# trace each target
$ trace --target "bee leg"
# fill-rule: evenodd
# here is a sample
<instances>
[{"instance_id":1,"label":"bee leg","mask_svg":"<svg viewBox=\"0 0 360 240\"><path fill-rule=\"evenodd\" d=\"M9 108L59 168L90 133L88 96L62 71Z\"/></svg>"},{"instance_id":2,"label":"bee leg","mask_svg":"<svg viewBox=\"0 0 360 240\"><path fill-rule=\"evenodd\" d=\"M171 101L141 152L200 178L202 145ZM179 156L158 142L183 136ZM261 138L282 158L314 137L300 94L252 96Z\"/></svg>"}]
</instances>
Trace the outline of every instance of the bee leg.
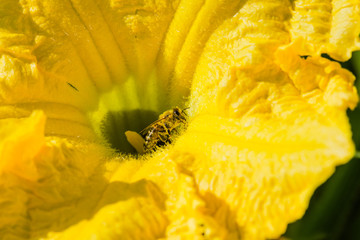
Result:
<instances>
[{"instance_id":1,"label":"bee leg","mask_svg":"<svg viewBox=\"0 0 360 240\"><path fill-rule=\"evenodd\" d=\"M175 127L172 131L176 133L176 134L180 134L179 133Z\"/></svg>"},{"instance_id":2,"label":"bee leg","mask_svg":"<svg viewBox=\"0 0 360 240\"><path fill-rule=\"evenodd\" d=\"M160 141L165 143L167 141L168 137L167 136L169 135L160 135L159 137Z\"/></svg>"}]
</instances>

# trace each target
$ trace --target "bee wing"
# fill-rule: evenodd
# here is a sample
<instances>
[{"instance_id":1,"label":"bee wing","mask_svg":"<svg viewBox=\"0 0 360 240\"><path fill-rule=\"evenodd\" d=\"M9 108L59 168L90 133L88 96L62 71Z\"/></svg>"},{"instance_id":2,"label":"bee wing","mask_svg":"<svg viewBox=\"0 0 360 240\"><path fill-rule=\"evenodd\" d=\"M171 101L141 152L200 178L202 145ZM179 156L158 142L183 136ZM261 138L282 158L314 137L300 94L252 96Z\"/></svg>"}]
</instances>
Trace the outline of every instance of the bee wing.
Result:
<instances>
[{"instance_id":1,"label":"bee wing","mask_svg":"<svg viewBox=\"0 0 360 240\"><path fill-rule=\"evenodd\" d=\"M154 124L155 124L167 118L168 117L164 117L162 118L157 120L153 122L138 133L141 135L144 135L148 130L154 126Z\"/></svg>"},{"instance_id":2,"label":"bee wing","mask_svg":"<svg viewBox=\"0 0 360 240\"><path fill-rule=\"evenodd\" d=\"M143 136L144 138L145 133L151 128L154 123L152 123L139 132L139 134Z\"/></svg>"}]
</instances>

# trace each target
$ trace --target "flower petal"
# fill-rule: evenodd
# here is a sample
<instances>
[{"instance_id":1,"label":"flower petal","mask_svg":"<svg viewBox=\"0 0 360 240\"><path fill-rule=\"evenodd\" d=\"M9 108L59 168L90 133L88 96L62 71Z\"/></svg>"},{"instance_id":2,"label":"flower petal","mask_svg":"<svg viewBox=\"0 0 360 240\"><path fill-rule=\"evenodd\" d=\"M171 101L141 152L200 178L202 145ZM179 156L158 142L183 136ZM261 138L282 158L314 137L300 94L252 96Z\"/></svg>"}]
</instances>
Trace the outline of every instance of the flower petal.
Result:
<instances>
[{"instance_id":1,"label":"flower petal","mask_svg":"<svg viewBox=\"0 0 360 240\"><path fill-rule=\"evenodd\" d=\"M163 213L163 208L162 204L164 200L154 184L143 180L132 184L128 184L120 182L113 182L108 186L106 191L103 195L103 201L108 202L112 197L116 202L106 205L100 209L90 220L84 220L60 233L50 233L46 239L70 239L104 239L158 239L164 236L165 227L168 221ZM114 193L119 195L118 197Z\"/></svg>"},{"instance_id":2,"label":"flower petal","mask_svg":"<svg viewBox=\"0 0 360 240\"><path fill-rule=\"evenodd\" d=\"M315 104L325 104L338 107L344 109L350 108L353 109L355 108L359 99L356 88L354 84L355 77L347 70L341 68L340 64L321 57L309 57L306 60L298 57L291 47L287 46L278 49L275 55L275 60L282 70L288 74L294 85L300 92L300 94L308 103Z\"/></svg>"},{"instance_id":3,"label":"flower petal","mask_svg":"<svg viewBox=\"0 0 360 240\"><path fill-rule=\"evenodd\" d=\"M355 0L348 0L334 1L330 0L322 1L324 0L310 1L302 0L293 2L293 16L291 20L291 36L294 43L294 47L300 55L319 55L322 53L327 53L332 57L340 61L345 61L350 59L352 52L360 48L360 41L359 37L360 27L360 3Z\"/></svg>"},{"instance_id":4,"label":"flower petal","mask_svg":"<svg viewBox=\"0 0 360 240\"><path fill-rule=\"evenodd\" d=\"M351 51L358 48L359 21L358 2L343 1L330 4L305 3L301 1L208 1L202 2L180 1L91 1L85 5L79 1L7 1L0 2L1 21L0 44L0 86L1 116L13 118L26 117L35 109L43 109L48 119L46 127L44 114L36 113L26 120L8 119L1 129L0 151L2 158L0 181L3 193L0 237L38 238L47 236L51 239L73 239L82 230L80 237L86 239L95 236L106 238L124 236L143 238L175 237L193 238L230 239L275 238L285 231L286 224L302 216L313 190L334 171L335 165L346 162L354 152L349 125L345 113L346 107L354 107L357 101L356 92L352 86L354 78L337 64L318 56L325 51L336 59L348 59ZM112 151L81 139L96 139L84 113L97 107L99 92L107 91L114 84L122 84L131 73L142 82L151 72L156 59L159 63L160 78L172 85L172 102L183 98L192 83L191 109L193 117L186 132L169 151L155 153L148 162L132 161L119 163L119 159L105 163ZM77 141L43 135L80 136ZM329 12L334 22L331 26L321 24L329 18ZM309 8L309 17L312 21L302 19ZM299 54L313 55L307 59L299 58ZM169 22L175 12L175 18L168 30ZM24 148L23 154L15 151Z\"/></svg>"},{"instance_id":5,"label":"flower petal","mask_svg":"<svg viewBox=\"0 0 360 240\"><path fill-rule=\"evenodd\" d=\"M45 122L45 117L43 113L38 111L33 113L28 119L7 120L1 120L0 137L0 157L1 161L0 166L0 175L6 173L10 173L25 179L32 181L38 180L39 176L38 171L32 159L38 154L44 146L45 141L43 133Z\"/></svg>"},{"instance_id":6,"label":"flower petal","mask_svg":"<svg viewBox=\"0 0 360 240\"><path fill-rule=\"evenodd\" d=\"M291 115L286 118L246 117L238 120L209 115L197 116L189 126L187 133L177 141L175 147L177 151L191 153L194 157L192 162L187 162L179 158L179 164L183 165L189 171L193 173L201 195L205 196L211 193L225 202L219 206L214 206L213 212L217 211L223 205L228 206L233 211L240 229L240 236L246 239L256 239L275 238L285 231L287 223L300 218L305 211L309 200L315 188L333 173L335 165L343 163L350 159L354 152L350 131L343 132L343 127L337 127L336 123L331 123L327 126L321 122L303 117L298 119L299 114L306 115L304 112ZM348 122L343 112L341 117L343 125ZM206 202L210 205L214 198L208 198ZM333 136L337 136L335 140Z\"/></svg>"},{"instance_id":7,"label":"flower petal","mask_svg":"<svg viewBox=\"0 0 360 240\"><path fill-rule=\"evenodd\" d=\"M289 40L286 24L291 15L290 8L285 5L283 1L259 2L250 1L246 3L235 16L218 28L210 38L201 56L196 70L192 87L191 104L193 117L185 134L178 139L174 148L179 154L186 153L192 155L193 161L185 161L179 157L178 163L193 174L200 193L209 206L215 197L205 198L211 194L225 202L214 207L213 213L226 204L234 215L243 239L254 239L277 238L284 232L288 223L301 217L315 188L333 173L336 165L344 163L350 159L354 153L349 123L345 112L346 108L355 106L358 100L357 94L353 85L354 77L337 63L316 56L303 59Z\"/></svg>"},{"instance_id":8,"label":"flower petal","mask_svg":"<svg viewBox=\"0 0 360 240\"><path fill-rule=\"evenodd\" d=\"M203 198L198 191L198 187L192 174L185 169L175 161L179 158L185 161L192 161L192 155L174 152L169 155L166 151L155 156L144 163L131 162L125 162L115 167L117 169L111 177L112 181L126 181L132 183L145 178L157 184L163 193L166 193L165 209L164 213L169 221L166 226L165 239L203 239L204 237L210 239L238 239L238 234L235 222L231 220L228 209L224 206L218 211L218 215L213 216L211 213L212 209L209 209ZM227 220L223 222L218 219ZM109 170L114 168L112 165ZM222 217L220 213L224 213Z\"/></svg>"},{"instance_id":9,"label":"flower petal","mask_svg":"<svg viewBox=\"0 0 360 240\"><path fill-rule=\"evenodd\" d=\"M193 75L200 55L208 39L216 28L220 26L224 20L232 16L242 5L241 1L224 0L220 1L210 0L212 1L180 1L179 5L166 34L159 56L158 65L159 77L164 85L171 88L170 97L173 104L180 101L183 97L188 95Z\"/></svg>"},{"instance_id":10,"label":"flower petal","mask_svg":"<svg viewBox=\"0 0 360 240\"><path fill-rule=\"evenodd\" d=\"M111 1L98 0L98 7L104 12L104 16L108 24L119 44L131 71L137 77L138 81L142 82L153 69L163 37L166 32L170 22L180 1L159 0L161 1L143 0L138 1L128 0L109 0Z\"/></svg>"},{"instance_id":11,"label":"flower petal","mask_svg":"<svg viewBox=\"0 0 360 240\"><path fill-rule=\"evenodd\" d=\"M33 113L29 118L19 119L1 119L0 130L1 135L0 146L1 167L0 176L1 203L0 230L0 239L17 238L21 239L36 238L46 235L48 231L60 231L71 225L91 216L95 208L109 204L109 202L97 203L109 182L104 178L102 163L109 155L109 150L96 144L79 141L75 142L61 138L54 138L44 137L45 117L43 113L39 111ZM115 195L110 202L121 198Z\"/></svg>"}]
</instances>

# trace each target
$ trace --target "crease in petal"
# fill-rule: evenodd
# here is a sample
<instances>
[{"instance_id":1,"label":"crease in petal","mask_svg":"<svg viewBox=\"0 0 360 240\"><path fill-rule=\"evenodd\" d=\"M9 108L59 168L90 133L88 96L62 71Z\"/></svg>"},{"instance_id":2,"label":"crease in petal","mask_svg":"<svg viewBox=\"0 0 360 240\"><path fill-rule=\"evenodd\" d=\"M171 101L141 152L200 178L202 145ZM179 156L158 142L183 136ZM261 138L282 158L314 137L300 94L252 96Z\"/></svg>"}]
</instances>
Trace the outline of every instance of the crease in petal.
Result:
<instances>
[{"instance_id":1,"label":"crease in petal","mask_svg":"<svg viewBox=\"0 0 360 240\"><path fill-rule=\"evenodd\" d=\"M104 193L103 200L108 202L111 197L117 200L107 204L97 211L91 219L82 221L60 233L50 233L46 239L52 240L59 239L88 239L92 238L103 239L112 239L116 238L129 239L158 239L164 236L167 223L167 219L163 212L163 207L164 197L154 184L148 181L143 180L130 184L119 182L113 182L109 185L114 184L113 188L107 188L107 193Z\"/></svg>"},{"instance_id":2,"label":"crease in petal","mask_svg":"<svg viewBox=\"0 0 360 240\"><path fill-rule=\"evenodd\" d=\"M207 204L208 204L200 194L194 178L186 169L181 170L182 166L178 166L180 173L176 182L173 186L175 190L173 195L170 195L167 201L167 214L170 223L167 228L167 239L176 239L179 237L186 239L237 239L239 236L236 228L228 228L229 226L225 223L220 221L211 214L211 210ZM172 156L176 162L176 158L189 159L186 161L191 161L192 156L175 152Z\"/></svg>"},{"instance_id":3,"label":"crease in petal","mask_svg":"<svg viewBox=\"0 0 360 240\"><path fill-rule=\"evenodd\" d=\"M104 18L104 16L96 2L97 1L91 0L86 4L82 4L82 2L77 0L69 0L72 8L85 28L89 33L89 41L90 39L94 42L94 46L97 50L101 56L101 59L104 63L111 79L112 84L117 83L122 83L126 78L128 74L128 70L124 59L123 54L111 30L108 26ZM91 64L89 67L93 67Z\"/></svg>"},{"instance_id":4,"label":"crease in petal","mask_svg":"<svg viewBox=\"0 0 360 240\"><path fill-rule=\"evenodd\" d=\"M27 205L27 214L25 219L29 221L27 230L32 238L37 238L44 237L48 232L55 231L62 231L75 224L83 220L91 217L108 183L102 174L102 163L111 153L108 149L93 143L78 141L70 141L66 139L53 137L46 139L46 147L42 153L36 156L37 166L40 176L39 180L29 185L20 182L17 187L20 190L26 192L29 199L25 204Z\"/></svg>"},{"instance_id":5,"label":"crease in petal","mask_svg":"<svg viewBox=\"0 0 360 240\"><path fill-rule=\"evenodd\" d=\"M208 1L189 4L187 1L182 1L177 12L164 40L164 44L159 57L159 67L160 77L166 83L170 82L170 100L173 104L181 101L184 96L188 96L192 78L199 58L206 43L214 31L227 19L234 15L243 3L236 1L222 0L224 1ZM190 7L195 7L191 10L186 9Z\"/></svg>"},{"instance_id":6,"label":"crease in petal","mask_svg":"<svg viewBox=\"0 0 360 240\"><path fill-rule=\"evenodd\" d=\"M354 85L355 77L347 70L342 68L339 63L320 57L309 57L305 59L299 57L290 47L286 46L287 47L279 48L275 54L275 60L282 70L288 74L294 85L299 91L301 96L312 103L322 102L322 98L328 105L338 107L344 109L350 108L353 109L356 107L358 100L358 94L355 86Z\"/></svg>"},{"instance_id":7,"label":"crease in petal","mask_svg":"<svg viewBox=\"0 0 360 240\"><path fill-rule=\"evenodd\" d=\"M91 22L89 18L82 17L80 8L78 13L76 2L68 1L44 1L46 2L33 1L23 2L23 7L25 14L30 15L33 20L41 29L44 35L57 40L61 40L67 43L67 48L72 50L80 60L82 66L94 84L98 89L103 91L110 88L112 84L112 80L121 81L126 75L126 69L123 62L121 53L109 33L108 29L99 27L99 24L102 19L94 3L87 9L92 11L92 15L97 15L98 22ZM61 55L66 56L63 52ZM112 55L110 52L112 48Z\"/></svg>"},{"instance_id":8,"label":"crease in petal","mask_svg":"<svg viewBox=\"0 0 360 240\"><path fill-rule=\"evenodd\" d=\"M117 0L105 1L98 1L99 5L108 16L106 16L109 20L110 26L117 40L123 51L131 72L138 80L143 85L154 67L161 43L179 3L179 1L175 1L163 0L159 1L145 0L131 0L121 1Z\"/></svg>"},{"instance_id":9,"label":"crease in petal","mask_svg":"<svg viewBox=\"0 0 360 240\"><path fill-rule=\"evenodd\" d=\"M277 95L283 90L270 86L278 82L291 91L290 94L295 91L289 85L287 80L279 73L280 69L272 64L273 52L282 44L287 43L289 39L285 22L290 16L290 10L287 1L272 1L268 3L253 1L249 1L234 16L223 23L212 35L207 43L197 66L192 85L190 103L194 108L194 114L205 112L217 113L221 114L226 112L230 116L240 116L248 111L267 111L268 105L261 105L260 109L249 110L253 101L264 101L272 90ZM247 96L251 88L255 93L257 84L266 85L257 93L252 96ZM243 98L238 98L238 94L243 94ZM222 49L220 52L215 49Z\"/></svg>"},{"instance_id":10,"label":"crease in petal","mask_svg":"<svg viewBox=\"0 0 360 240\"><path fill-rule=\"evenodd\" d=\"M1 161L0 169L0 175L6 173L10 173L31 181L35 181L39 178L39 174L33 159L42 149L45 143L44 131L46 116L40 111L35 111L29 118L14 120L2 120L1 127L0 157Z\"/></svg>"},{"instance_id":11,"label":"crease in petal","mask_svg":"<svg viewBox=\"0 0 360 240\"><path fill-rule=\"evenodd\" d=\"M72 141L63 138L45 137L45 114L40 111L34 111L29 117L20 119L15 118L1 119L0 130L1 134L0 149L1 166L0 183L2 214L0 218L0 238L38 239L49 231L60 231L85 218L90 217L103 190L107 183L102 174L101 162L111 155L111 151L97 144L78 140Z\"/></svg>"},{"instance_id":12,"label":"crease in petal","mask_svg":"<svg viewBox=\"0 0 360 240\"><path fill-rule=\"evenodd\" d=\"M87 110L96 107L97 99L97 93L93 84L89 79L89 75L75 49L65 36L62 30L56 33L50 29L41 13L40 7L35 4L21 2L23 5L16 1L2 1L0 4L0 12L6 12L0 22L0 93L1 103L10 104L29 102L53 102L72 105L81 109ZM71 88L69 84L75 86L78 91ZM12 9L11 14L5 11ZM35 11L34 15L30 11Z\"/></svg>"},{"instance_id":13,"label":"crease in petal","mask_svg":"<svg viewBox=\"0 0 360 240\"><path fill-rule=\"evenodd\" d=\"M360 2L356 0L348 1L341 0L343 1L333 1L333 13L334 11L332 22L333 20L332 28L330 34L331 37L329 43L328 51L331 57L341 61L345 61L351 58L352 52L360 49L360 40L359 36L360 32Z\"/></svg>"},{"instance_id":14,"label":"crease in petal","mask_svg":"<svg viewBox=\"0 0 360 240\"><path fill-rule=\"evenodd\" d=\"M164 239L176 239L180 238L189 239L201 239L205 238L214 239L236 239L237 233L236 227L227 229L228 226L222 222L218 222L216 218L209 214L210 210L198 191L198 187L195 182L191 172L189 172L180 165L175 162L177 158L192 160L192 156L178 152L171 152L170 156L165 152L157 154L152 158L147 161L142 163L131 162L126 162L119 164L113 164L109 165L109 170L112 169L113 173L111 177L112 181L127 181L132 183L144 178L153 181L161 190L166 195L165 208L164 214L167 216L168 222ZM129 171L133 171L131 175L128 174Z\"/></svg>"},{"instance_id":15,"label":"crease in petal","mask_svg":"<svg viewBox=\"0 0 360 240\"><path fill-rule=\"evenodd\" d=\"M324 1L319 0L313 1L298 0L293 2L292 11L292 17L290 23L290 29L292 41L292 45L295 51L301 55L308 55L319 56L323 53L327 53L333 58L340 61L345 61L350 59L352 52L360 48L360 41L359 37L360 29L360 2L356 0L350 0L334 1L330 0Z\"/></svg>"}]
</instances>

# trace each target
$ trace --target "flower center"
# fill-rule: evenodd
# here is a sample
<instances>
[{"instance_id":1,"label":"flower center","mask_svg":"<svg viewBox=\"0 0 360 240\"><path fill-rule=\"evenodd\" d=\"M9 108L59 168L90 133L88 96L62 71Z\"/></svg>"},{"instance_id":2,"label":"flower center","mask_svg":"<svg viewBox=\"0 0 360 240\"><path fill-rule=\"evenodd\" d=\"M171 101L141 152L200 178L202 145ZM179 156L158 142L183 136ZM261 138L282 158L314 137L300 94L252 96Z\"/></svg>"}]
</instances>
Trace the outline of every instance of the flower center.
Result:
<instances>
[{"instance_id":1,"label":"flower center","mask_svg":"<svg viewBox=\"0 0 360 240\"><path fill-rule=\"evenodd\" d=\"M156 74L152 74L146 81L140 81L133 77L128 78L123 84L114 86L112 90L101 95L99 101L98 108L94 111L89 113L89 118L94 130L99 137L111 147L117 151L123 153L136 153L136 151L126 139L125 132L130 131L139 132L157 119L159 115L166 110L172 108L169 103L168 98L168 94L159 82ZM185 103L178 103L179 106L183 106Z\"/></svg>"}]
</instances>

